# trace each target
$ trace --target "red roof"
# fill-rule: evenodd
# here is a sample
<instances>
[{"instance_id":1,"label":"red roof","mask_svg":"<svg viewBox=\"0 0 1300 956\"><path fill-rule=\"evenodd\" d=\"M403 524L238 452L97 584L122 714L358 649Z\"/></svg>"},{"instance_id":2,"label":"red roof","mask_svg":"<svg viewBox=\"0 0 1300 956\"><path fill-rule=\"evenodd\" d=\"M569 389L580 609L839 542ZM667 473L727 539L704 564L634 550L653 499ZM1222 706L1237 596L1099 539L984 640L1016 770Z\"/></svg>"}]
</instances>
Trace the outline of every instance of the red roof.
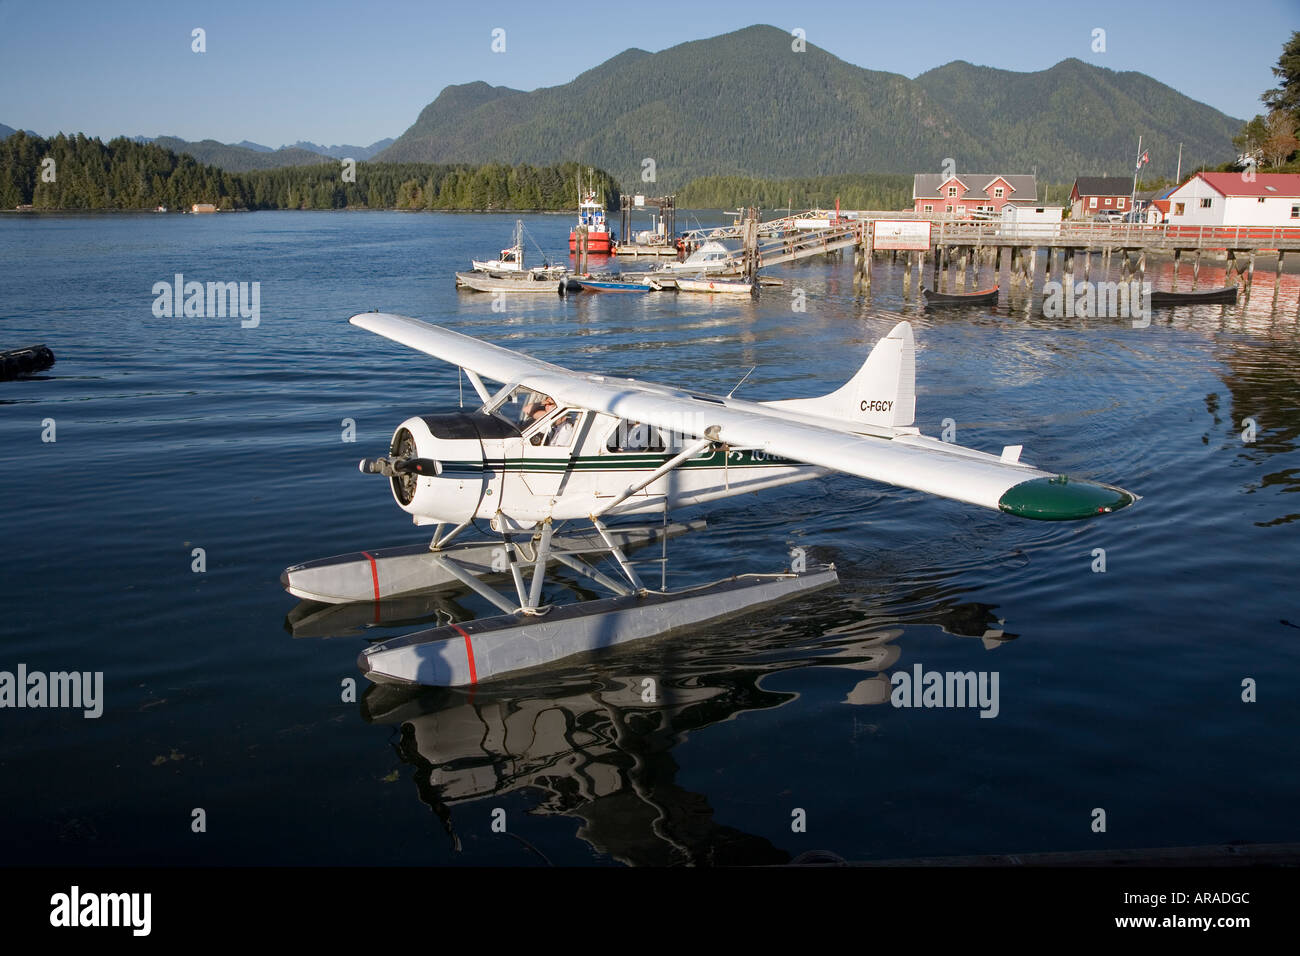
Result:
<instances>
[{"instance_id":1,"label":"red roof","mask_svg":"<svg viewBox=\"0 0 1300 956\"><path fill-rule=\"evenodd\" d=\"M1256 173L1253 181L1246 181L1242 173L1232 172L1203 172L1196 174L1223 196L1300 198L1300 174L1272 174Z\"/></svg>"}]
</instances>

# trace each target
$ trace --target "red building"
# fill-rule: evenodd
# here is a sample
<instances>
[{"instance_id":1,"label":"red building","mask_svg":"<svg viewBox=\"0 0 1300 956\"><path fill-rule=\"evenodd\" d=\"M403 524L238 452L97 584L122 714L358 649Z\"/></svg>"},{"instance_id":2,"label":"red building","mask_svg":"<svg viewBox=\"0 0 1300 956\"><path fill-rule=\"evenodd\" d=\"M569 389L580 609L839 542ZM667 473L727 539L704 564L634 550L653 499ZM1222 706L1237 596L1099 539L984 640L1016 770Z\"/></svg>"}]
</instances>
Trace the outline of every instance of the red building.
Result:
<instances>
[{"instance_id":1,"label":"red building","mask_svg":"<svg viewBox=\"0 0 1300 956\"><path fill-rule=\"evenodd\" d=\"M1075 181L1070 198L1071 218L1076 220L1092 218L1099 214L1116 212L1122 215L1130 211L1129 206L1133 180L1127 177L1078 177Z\"/></svg>"},{"instance_id":2,"label":"red building","mask_svg":"<svg viewBox=\"0 0 1300 956\"><path fill-rule=\"evenodd\" d=\"M957 218L991 218L999 216L1003 207L1009 204L1024 205L1037 203L1036 179L1034 175L964 173L948 175L919 173L914 175L913 199L915 212L924 215L949 216Z\"/></svg>"}]
</instances>

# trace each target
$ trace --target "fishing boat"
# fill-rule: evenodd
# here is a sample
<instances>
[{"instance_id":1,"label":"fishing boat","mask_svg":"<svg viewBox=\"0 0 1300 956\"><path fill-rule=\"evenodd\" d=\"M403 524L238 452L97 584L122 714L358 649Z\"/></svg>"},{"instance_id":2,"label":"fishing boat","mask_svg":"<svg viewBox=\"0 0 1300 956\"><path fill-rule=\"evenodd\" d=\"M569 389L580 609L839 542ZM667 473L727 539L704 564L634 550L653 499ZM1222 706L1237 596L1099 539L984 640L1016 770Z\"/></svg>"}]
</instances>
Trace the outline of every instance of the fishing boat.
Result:
<instances>
[{"instance_id":1,"label":"fishing boat","mask_svg":"<svg viewBox=\"0 0 1300 956\"><path fill-rule=\"evenodd\" d=\"M1166 307L1197 304L1231 304L1236 302L1238 297L1238 289L1236 285L1199 292L1182 292L1152 291L1150 301L1151 307Z\"/></svg>"},{"instance_id":2,"label":"fishing boat","mask_svg":"<svg viewBox=\"0 0 1300 956\"><path fill-rule=\"evenodd\" d=\"M983 305L996 304L1000 288L996 286L991 288L967 293L944 293L925 290L924 293L927 305L938 306Z\"/></svg>"},{"instance_id":3,"label":"fishing boat","mask_svg":"<svg viewBox=\"0 0 1300 956\"><path fill-rule=\"evenodd\" d=\"M497 260L471 260L474 271L484 272L518 272L523 270L524 262L523 225L522 220L517 220L514 235L513 245L501 251Z\"/></svg>"},{"instance_id":4,"label":"fishing boat","mask_svg":"<svg viewBox=\"0 0 1300 956\"><path fill-rule=\"evenodd\" d=\"M589 254L608 255L614 251L614 241L606 221L604 202L598 196L594 189L589 188L579 196L579 219L569 238L569 250L571 254L577 253L578 228L587 227L587 250Z\"/></svg>"},{"instance_id":5,"label":"fishing boat","mask_svg":"<svg viewBox=\"0 0 1300 956\"><path fill-rule=\"evenodd\" d=\"M524 272L513 272L492 273L480 271L456 272L456 287L473 291L491 293L503 292L512 293L557 293L565 279L566 270L557 271L538 268Z\"/></svg>"},{"instance_id":6,"label":"fishing boat","mask_svg":"<svg viewBox=\"0 0 1300 956\"><path fill-rule=\"evenodd\" d=\"M742 295L752 295L755 287L754 283L749 281L712 278L679 276L674 280L678 291L685 292Z\"/></svg>"}]
</instances>

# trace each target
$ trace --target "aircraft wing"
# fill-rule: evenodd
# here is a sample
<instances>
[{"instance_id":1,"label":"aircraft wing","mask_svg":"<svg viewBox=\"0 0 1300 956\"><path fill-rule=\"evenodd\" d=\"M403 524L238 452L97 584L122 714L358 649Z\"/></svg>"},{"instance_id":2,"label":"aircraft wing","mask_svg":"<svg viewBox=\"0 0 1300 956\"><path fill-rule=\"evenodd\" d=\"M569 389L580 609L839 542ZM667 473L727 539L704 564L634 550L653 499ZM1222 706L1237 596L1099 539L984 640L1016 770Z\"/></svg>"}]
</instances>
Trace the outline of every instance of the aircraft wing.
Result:
<instances>
[{"instance_id":1,"label":"aircraft wing","mask_svg":"<svg viewBox=\"0 0 1300 956\"><path fill-rule=\"evenodd\" d=\"M1068 478L1015 461L920 435L914 428L879 428L744 400L713 396L630 379L577 372L407 317L381 313L362 313L349 320L356 325L501 382L525 384L565 404L693 436L703 436L738 448L759 449L767 454L1031 518L1047 520L1080 519L1121 509L1136 500L1136 496L1114 486Z\"/></svg>"}]
</instances>

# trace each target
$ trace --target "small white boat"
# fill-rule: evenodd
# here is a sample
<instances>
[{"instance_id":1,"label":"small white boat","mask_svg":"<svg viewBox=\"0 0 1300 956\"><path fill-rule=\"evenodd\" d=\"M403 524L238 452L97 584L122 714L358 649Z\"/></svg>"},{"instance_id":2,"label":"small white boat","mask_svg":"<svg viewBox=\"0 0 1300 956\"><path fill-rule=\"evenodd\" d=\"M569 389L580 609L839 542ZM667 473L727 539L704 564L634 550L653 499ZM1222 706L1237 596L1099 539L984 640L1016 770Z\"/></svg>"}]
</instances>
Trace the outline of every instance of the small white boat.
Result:
<instances>
[{"instance_id":1,"label":"small white boat","mask_svg":"<svg viewBox=\"0 0 1300 956\"><path fill-rule=\"evenodd\" d=\"M744 295L752 295L754 290L754 283L749 281L714 278L678 276L675 281L678 291L685 292Z\"/></svg>"},{"instance_id":2,"label":"small white boat","mask_svg":"<svg viewBox=\"0 0 1300 956\"><path fill-rule=\"evenodd\" d=\"M670 273L714 273L735 271L740 264L732 259L734 253L720 242L709 240L683 261L663 264L655 270Z\"/></svg>"},{"instance_id":3,"label":"small white boat","mask_svg":"<svg viewBox=\"0 0 1300 956\"><path fill-rule=\"evenodd\" d=\"M474 271L484 272L521 272L524 266L523 225L521 220L517 220L515 229L513 246L501 250L498 260L471 260Z\"/></svg>"},{"instance_id":4,"label":"small white boat","mask_svg":"<svg viewBox=\"0 0 1300 956\"><path fill-rule=\"evenodd\" d=\"M545 293L558 294L561 283L565 281L565 274L554 270L536 269L525 272L511 273L492 273L480 271L456 273L456 286L474 291L492 293L500 292L515 293Z\"/></svg>"}]
</instances>

